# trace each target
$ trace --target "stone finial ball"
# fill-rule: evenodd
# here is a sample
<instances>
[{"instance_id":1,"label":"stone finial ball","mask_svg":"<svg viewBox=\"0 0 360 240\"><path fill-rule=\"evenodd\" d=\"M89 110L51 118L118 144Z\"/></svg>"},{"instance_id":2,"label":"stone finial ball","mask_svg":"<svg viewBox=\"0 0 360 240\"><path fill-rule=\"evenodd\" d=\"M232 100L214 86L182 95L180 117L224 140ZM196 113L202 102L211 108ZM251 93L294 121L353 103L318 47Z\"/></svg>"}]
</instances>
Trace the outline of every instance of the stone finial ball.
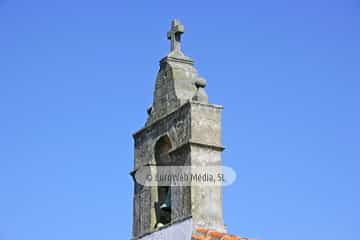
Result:
<instances>
[{"instance_id":1,"label":"stone finial ball","mask_svg":"<svg viewBox=\"0 0 360 240\"><path fill-rule=\"evenodd\" d=\"M195 81L195 83L196 87L201 88L205 88L205 87L207 83L205 79L198 77Z\"/></svg>"}]
</instances>

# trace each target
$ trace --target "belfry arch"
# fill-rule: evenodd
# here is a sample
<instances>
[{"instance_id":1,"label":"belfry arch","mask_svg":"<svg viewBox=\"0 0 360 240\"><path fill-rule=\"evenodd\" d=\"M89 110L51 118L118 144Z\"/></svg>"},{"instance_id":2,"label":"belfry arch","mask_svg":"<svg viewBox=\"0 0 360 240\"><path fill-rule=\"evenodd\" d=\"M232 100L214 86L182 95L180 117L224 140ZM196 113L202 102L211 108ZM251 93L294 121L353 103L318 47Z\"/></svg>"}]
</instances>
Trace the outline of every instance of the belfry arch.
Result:
<instances>
[{"instance_id":1,"label":"belfry arch","mask_svg":"<svg viewBox=\"0 0 360 240\"><path fill-rule=\"evenodd\" d=\"M155 202L156 219L156 223L155 228L163 226L169 224L171 221L171 186L157 186L156 192L157 196L157 202ZM163 135L165 136L160 137L158 141L156 142L154 150L155 156L155 164L160 167L169 166L171 163L169 152L172 148L171 140L167 135Z\"/></svg>"}]
</instances>

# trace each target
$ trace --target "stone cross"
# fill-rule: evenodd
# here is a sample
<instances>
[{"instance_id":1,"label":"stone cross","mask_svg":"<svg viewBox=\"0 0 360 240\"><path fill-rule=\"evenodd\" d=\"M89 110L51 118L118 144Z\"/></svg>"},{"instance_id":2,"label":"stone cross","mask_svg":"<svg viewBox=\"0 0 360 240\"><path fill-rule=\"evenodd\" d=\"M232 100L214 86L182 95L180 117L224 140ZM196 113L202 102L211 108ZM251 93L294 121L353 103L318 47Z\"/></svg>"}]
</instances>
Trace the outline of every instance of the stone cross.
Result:
<instances>
[{"instance_id":1,"label":"stone cross","mask_svg":"<svg viewBox=\"0 0 360 240\"><path fill-rule=\"evenodd\" d=\"M175 19L172 22L171 30L167 33L167 37L170 41L171 39L171 51L181 51L181 34L185 33L184 32L184 25L179 21Z\"/></svg>"}]
</instances>

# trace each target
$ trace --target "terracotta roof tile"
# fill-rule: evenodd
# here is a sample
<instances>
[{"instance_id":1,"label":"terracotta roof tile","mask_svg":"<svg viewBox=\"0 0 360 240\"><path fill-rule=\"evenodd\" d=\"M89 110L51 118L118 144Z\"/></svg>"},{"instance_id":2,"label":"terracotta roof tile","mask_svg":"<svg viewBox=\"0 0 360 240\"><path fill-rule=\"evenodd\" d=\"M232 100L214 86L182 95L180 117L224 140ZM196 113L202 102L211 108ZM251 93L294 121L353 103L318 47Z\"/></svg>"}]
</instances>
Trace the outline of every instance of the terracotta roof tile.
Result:
<instances>
[{"instance_id":1,"label":"terracotta roof tile","mask_svg":"<svg viewBox=\"0 0 360 240\"><path fill-rule=\"evenodd\" d=\"M213 231L209 229L201 228L197 228L196 230L196 234L193 234L192 236L192 240L253 240L255 239L244 238L237 236L230 235L223 233L215 231Z\"/></svg>"}]
</instances>

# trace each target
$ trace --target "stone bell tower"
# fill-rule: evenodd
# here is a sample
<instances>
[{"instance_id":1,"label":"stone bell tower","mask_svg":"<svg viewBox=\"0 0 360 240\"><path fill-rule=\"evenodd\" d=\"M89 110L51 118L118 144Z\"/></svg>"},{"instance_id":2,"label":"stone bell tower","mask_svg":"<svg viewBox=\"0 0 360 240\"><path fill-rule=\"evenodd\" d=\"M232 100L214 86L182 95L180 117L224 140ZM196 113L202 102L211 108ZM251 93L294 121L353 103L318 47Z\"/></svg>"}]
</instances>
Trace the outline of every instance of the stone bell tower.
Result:
<instances>
[{"instance_id":1,"label":"stone bell tower","mask_svg":"<svg viewBox=\"0 0 360 240\"><path fill-rule=\"evenodd\" d=\"M144 127L133 135L135 143L135 160L132 175L135 176L138 171L147 166L220 166L223 148L221 138L221 106L208 103L208 97L205 91L206 82L204 78L199 77L193 61L181 51L181 36L185 30L183 25L175 19L167 36L171 43L170 53L160 61L160 68L156 80L153 104L148 110L148 118ZM222 196L221 186L145 186L136 181L134 177L133 234L133 239L167 239L190 240L195 229L204 228L225 233L225 229L223 221ZM160 233L164 231L173 231L178 233Z\"/></svg>"}]
</instances>

